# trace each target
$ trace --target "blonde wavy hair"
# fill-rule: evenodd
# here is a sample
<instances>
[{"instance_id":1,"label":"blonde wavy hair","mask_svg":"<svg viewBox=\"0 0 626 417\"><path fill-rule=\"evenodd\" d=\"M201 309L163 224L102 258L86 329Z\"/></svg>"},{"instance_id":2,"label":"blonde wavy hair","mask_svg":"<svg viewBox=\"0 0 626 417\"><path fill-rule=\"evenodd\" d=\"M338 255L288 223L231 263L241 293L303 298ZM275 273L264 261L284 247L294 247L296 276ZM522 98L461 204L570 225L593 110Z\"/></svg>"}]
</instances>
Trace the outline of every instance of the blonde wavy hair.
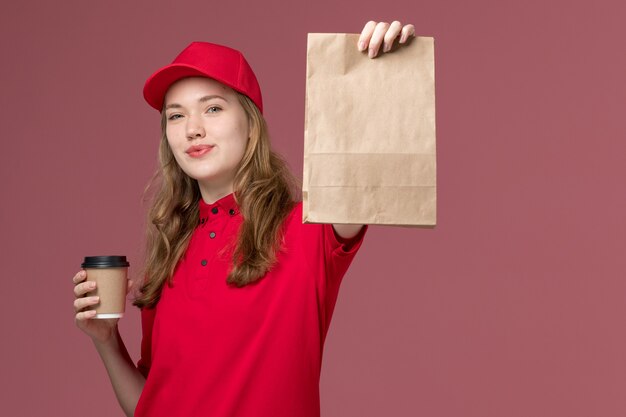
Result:
<instances>
[{"instance_id":1,"label":"blonde wavy hair","mask_svg":"<svg viewBox=\"0 0 626 417\"><path fill-rule=\"evenodd\" d=\"M234 196L243 220L236 241L226 282L240 288L263 277L276 262L278 253L281 249L284 231L282 225L296 203L295 197L301 199L301 190L298 179L289 170L287 162L271 149L269 132L264 118L256 106L247 96L235 91L251 125L250 138L234 179ZM153 308L158 303L163 286L166 282L172 287L172 277L178 262L184 253L199 220L199 200L201 196L197 181L191 178L179 167L169 146L166 134L166 115L161 111L161 138L159 150L159 166L144 190L144 197L155 189L147 218L145 256L144 264L140 276L144 278L132 304L140 308Z\"/></svg>"}]
</instances>

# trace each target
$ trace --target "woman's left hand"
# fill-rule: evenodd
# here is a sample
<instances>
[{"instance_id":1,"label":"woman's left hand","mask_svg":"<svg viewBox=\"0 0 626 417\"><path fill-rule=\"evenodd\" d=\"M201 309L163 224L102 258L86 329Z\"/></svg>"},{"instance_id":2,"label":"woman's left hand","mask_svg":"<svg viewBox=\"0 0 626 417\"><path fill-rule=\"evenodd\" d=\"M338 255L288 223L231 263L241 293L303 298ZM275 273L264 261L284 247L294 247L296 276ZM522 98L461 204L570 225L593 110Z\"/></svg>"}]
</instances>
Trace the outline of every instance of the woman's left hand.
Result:
<instances>
[{"instance_id":1,"label":"woman's left hand","mask_svg":"<svg viewBox=\"0 0 626 417\"><path fill-rule=\"evenodd\" d=\"M369 49L368 56L372 58L376 57L382 45L383 52L390 51L396 38L401 35L399 43L404 45L410 36L415 36L415 27L411 24L403 25L398 21L394 21L390 24L386 22L381 22L369 21L365 25L359 38L358 47L359 52Z\"/></svg>"}]
</instances>

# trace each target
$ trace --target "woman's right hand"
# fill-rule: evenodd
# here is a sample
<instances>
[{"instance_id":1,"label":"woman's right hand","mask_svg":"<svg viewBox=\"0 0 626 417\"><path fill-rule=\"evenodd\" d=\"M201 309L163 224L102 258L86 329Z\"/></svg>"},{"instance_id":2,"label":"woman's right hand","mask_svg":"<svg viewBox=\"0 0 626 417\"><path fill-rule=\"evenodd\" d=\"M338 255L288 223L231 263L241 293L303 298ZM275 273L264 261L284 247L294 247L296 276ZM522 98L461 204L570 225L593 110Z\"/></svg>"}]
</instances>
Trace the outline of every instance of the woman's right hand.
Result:
<instances>
[{"instance_id":1,"label":"woman's right hand","mask_svg":"<svg viewBox=\"0 0 626 417\"><path fill-rule=\"evenodd\" d=\"M94 319L96 314L95 309L91 310L86 309L99 303L99 297L89 296L85 296L89 292L95 291L97 284L93 281L85 281L87 276L86 271L82 269L72 278L75 285L74 290L75 301L74 299L75 321L76 325L96 342L103 343L109 341L116 328L119 318L109 319ZM133 282L128 279L127 294L130 290Z\"/></svg>"}]
</instances>

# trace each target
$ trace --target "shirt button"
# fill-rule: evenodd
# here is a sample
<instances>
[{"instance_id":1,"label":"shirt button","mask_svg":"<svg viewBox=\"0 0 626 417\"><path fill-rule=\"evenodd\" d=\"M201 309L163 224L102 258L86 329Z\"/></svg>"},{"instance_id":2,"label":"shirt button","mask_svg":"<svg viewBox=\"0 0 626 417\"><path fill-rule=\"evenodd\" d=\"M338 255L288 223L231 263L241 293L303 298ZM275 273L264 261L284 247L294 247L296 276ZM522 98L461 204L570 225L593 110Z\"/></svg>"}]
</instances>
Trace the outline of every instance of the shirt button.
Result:
<instances>
[{"instance_id":1,"label":"shirt button","mask_svg":"<svg viewBox=\"0 0 626 417\"><path fill-rule=\"evenodd\" d=\"M201 262L202 267L203 266L206 266L207 264L207 260L203 259Z\"/></svg>"},{"instance_id":2,"label":"shirt button","mask_svg":"<svg viewBox=\"0 0 626 417\"><path fill-rule=\"evenodd\" d=\"M216 233L214 232L210 232L210 236L209 234L210 238L211 238L213 239L216 235Z\"/></svg>"},{"instance_id":3,"label":"shirt button","mask_svg":"<svg viewBox=\"0 0 626 417\"><path fill-rule=\"evenodd\" d=\"M230 209L229 212L229 213L232 217L235 213L235 210L234 209Z\"/></svg>"},{"instance_id":4,"label":"shirt button","mask_svg":"<svg viewBox=\"0 0 626 417\"><path fill-rule=\"evenodd\" d=\"M212 212L213 214L217 214L218 213L218 209L219 208L216 207L212 208Z\"/></svg>"}]
</instances>

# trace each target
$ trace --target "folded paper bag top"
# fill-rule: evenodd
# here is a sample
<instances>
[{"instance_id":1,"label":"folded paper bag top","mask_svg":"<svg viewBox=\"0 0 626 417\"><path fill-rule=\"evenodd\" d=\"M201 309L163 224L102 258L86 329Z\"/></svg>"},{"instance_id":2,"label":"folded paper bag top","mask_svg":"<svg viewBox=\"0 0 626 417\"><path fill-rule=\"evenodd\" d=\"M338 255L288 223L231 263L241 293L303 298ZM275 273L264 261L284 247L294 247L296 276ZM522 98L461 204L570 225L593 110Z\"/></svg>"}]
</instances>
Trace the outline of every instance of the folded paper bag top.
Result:
<instances>
[{"instance_id":1,"label":"folded paper bag top","mask_svg":"<svg viewBox=\"0 0 626 417\"><path fill-rule=\"evenodd\" d=\"M433 37L415 37L395 50L372 59L357 49L359 34L308 33L303 188L303 223L320 223L371 224L428 227L436 226L436 146L435 123L434 46Z\"/></svg>"}]
</instances>

